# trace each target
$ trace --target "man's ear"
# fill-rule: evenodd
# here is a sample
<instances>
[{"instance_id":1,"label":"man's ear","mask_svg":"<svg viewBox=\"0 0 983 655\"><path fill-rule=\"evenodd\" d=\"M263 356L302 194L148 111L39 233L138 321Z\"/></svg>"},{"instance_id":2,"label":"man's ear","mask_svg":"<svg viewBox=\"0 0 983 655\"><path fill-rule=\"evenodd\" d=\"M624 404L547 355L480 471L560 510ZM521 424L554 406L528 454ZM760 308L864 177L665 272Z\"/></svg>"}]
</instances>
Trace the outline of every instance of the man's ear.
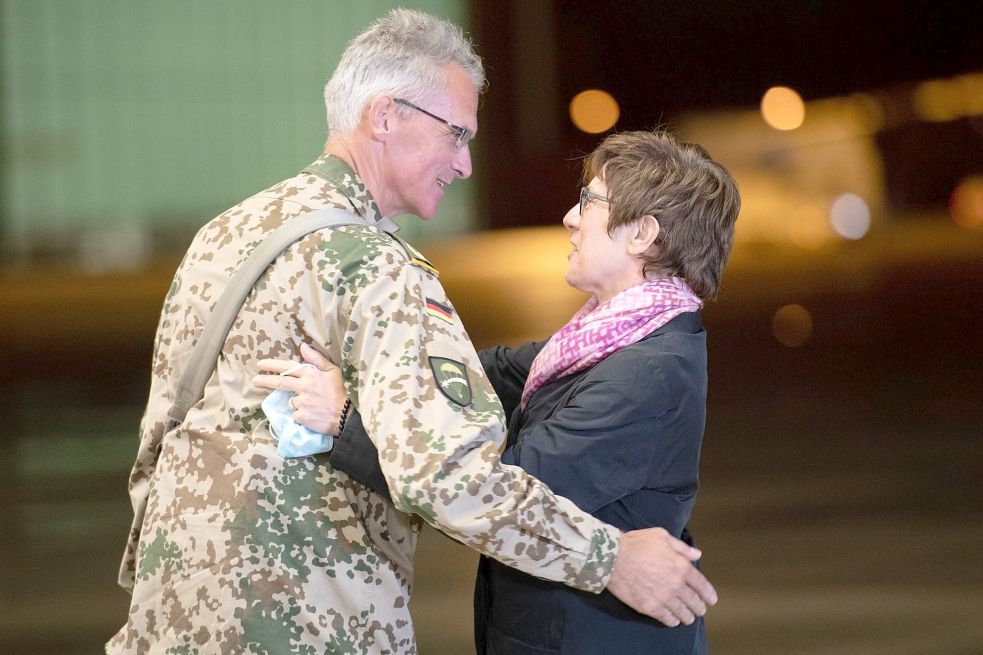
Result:
<instances>
[{"instance_id":1,"label":"man's ear","mask_svg":"<svg viewBox=\"0 0 983 655\"><path fill-rule=\"evenodd\" d=\"M369 132L375 140L386 141L392 133L395 126L395 114L396 104L390 96L380 95L372 99L364 115Z\"/></svg>"},{"instance_id":2,"label":"man's ear","mask_svg":"<svg viewBox=\"0 0 983 655\"><path fill-rule=\"evenodd\" d=\"M660 232L660 226L658 220L653 216L648 214L643 216L632 226L628 244L628 252L633 255L640 256L647 252L655 242Z\"/></svg>"}]
</instances>

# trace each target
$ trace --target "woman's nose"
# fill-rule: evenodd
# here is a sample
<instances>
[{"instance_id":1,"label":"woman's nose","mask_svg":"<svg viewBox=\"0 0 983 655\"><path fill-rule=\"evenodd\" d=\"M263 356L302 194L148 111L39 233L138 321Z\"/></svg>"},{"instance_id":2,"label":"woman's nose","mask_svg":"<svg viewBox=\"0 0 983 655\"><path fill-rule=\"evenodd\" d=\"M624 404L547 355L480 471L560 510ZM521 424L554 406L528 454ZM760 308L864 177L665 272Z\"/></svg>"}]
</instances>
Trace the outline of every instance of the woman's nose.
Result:
<instances>
[{"instance_id":1,"label":"woman's nose","mask_svg":"<svg viewBox=\"0 0 983 655\"><path fill-rule=\"evenodd\" d=\"M575 230L579 225L580 216L579 213L579 205L574 205L565 215L562 222L568 230Z\"/></svg>"}]
</instances>

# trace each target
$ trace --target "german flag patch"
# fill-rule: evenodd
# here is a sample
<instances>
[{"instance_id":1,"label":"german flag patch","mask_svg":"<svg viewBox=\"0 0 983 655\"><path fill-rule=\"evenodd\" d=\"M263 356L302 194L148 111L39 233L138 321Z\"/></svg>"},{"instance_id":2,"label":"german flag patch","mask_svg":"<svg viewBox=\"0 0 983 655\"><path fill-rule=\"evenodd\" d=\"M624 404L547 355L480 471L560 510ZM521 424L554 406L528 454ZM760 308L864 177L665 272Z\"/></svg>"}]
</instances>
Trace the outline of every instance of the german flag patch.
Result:
<instances>
[{"instance_id":1,"label":"german flag patch","mask_svg":"<svg viewBox=\"0 0 983 655\"><path fill-rule=\"evenodd\" d=\"M452 308L428 297L426 300L426 305L427 313L436 318L440 319L449 323L453 323L453 317L454 313Z\"/></svg>"}]
</instances>

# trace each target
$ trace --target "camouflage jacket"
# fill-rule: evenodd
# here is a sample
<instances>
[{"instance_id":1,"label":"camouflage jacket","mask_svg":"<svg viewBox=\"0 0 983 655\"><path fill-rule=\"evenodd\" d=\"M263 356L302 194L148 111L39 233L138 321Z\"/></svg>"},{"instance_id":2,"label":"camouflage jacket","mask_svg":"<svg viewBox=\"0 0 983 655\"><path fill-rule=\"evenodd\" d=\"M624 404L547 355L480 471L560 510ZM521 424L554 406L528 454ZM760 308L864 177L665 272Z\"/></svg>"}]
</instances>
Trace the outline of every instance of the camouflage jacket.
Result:
<instances>
[{"instance_id":1,"label":"camouflage jacket","mask_svg":"<svg viewBox=\"0 0 983 655\"><path fill-rule=\"evenodd\" d=\"M186 254L164 302L155 342L150 397L141 426L141 443L129 484L135 519L120 571L120 584L132 593L127 623L106 646L108 653L414 653L416 649L408 606L419 517L480 552L529 573L596 593L606 585L617 550L618 531L584 513L518 468L499 463L499 448L504 436L503 413L464 330L427 260L385 231L392 229L353 170L336 158L324 156L302 172L228 210L202 228ZM276 454L276 441L259 406L266 393L250 384L260 358L295 358L306 341L341 366L347 390L377 448L395 506L331 466L328 456L285 459ZM263 274L238 315L203 395L179 428L163 434L178 377L209 314L231 275L268 232L291 218L327 205L352 210L361 224L317 231L293 244Z\"/></svg>"}]
</instances>

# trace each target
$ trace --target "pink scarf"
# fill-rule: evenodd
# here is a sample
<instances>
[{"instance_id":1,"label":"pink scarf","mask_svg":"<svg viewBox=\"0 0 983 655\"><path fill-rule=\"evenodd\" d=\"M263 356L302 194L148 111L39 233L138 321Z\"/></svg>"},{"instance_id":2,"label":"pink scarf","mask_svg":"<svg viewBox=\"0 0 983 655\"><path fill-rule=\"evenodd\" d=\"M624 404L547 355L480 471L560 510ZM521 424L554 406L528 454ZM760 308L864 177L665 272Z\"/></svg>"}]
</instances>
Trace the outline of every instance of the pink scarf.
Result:
<instances>
[{"instance_id":1,"label":"pink scarf","mask_svg":"<svg viewBox=\"0 0 983 655\"><path fill-rule=\"evenodd\" d=\"M701 309L702 303L681 277L666 277L647 281L624 290L602 305L593 297L549 341L534 360L521 397L520 410L524 409L530 397L543 386L559 378L589 368L618 350L638 341L682 313Z\"/></svg>"}]
</instances>

